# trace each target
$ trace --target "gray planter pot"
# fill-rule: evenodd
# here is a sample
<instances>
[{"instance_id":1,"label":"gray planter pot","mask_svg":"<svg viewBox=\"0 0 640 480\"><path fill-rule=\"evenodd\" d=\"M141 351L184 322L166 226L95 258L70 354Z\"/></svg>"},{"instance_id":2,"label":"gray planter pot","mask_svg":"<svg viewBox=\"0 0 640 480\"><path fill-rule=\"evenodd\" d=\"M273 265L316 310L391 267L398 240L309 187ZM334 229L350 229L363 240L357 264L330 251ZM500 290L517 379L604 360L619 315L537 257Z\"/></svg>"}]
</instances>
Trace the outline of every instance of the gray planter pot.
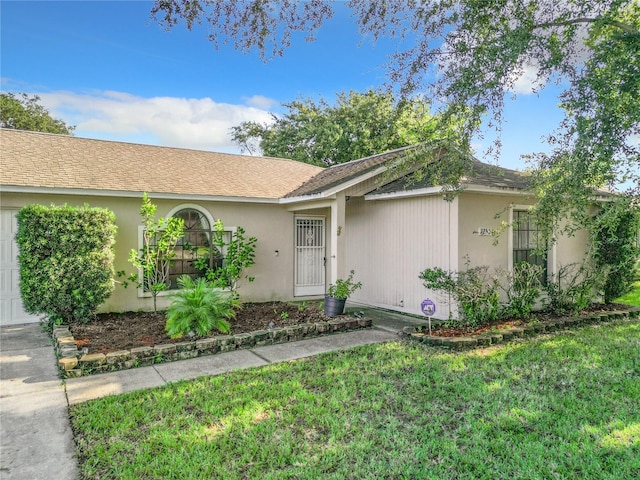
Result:
<instances>
[{"instance_id":1,"label":"gray planter pot","mask_svg":"<svg viewBox=\"0 0 640 480\"><path fill-rule=\"evenodd\" d=\"M346 299L340 299L333 297L325 296L324 307L324 312L325 316L330 317L335 317L342 314L344 311Z\"/></svg>"}]
</instances>

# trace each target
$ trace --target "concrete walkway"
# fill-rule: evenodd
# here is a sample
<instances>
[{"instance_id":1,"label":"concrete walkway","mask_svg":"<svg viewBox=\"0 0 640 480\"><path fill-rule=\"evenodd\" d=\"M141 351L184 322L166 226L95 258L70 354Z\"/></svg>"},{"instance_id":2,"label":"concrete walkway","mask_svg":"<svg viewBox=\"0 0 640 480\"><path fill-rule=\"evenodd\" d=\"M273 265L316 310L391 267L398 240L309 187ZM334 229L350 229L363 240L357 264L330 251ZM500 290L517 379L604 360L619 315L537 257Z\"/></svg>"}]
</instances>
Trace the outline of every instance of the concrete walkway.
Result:
<instances>
[{"instance_id":1,"label":"concrete walkway","mask_svg":"<svg viewBox=\"0 0 640 480\"><path fill-rule=\"evenodd\" d=\"M356 307L349 310L362 311L373 320L374 328L326 336L295 342L266 346L140 368L60 381L51 341L38 324L0 327L0 478L4 480L75 479L78 474L73 437L68 418L68 406L101 397L164 385L166 383L208 375L217 375L237 369L255 367L396 339L403 326L423 323L420 319L373 309Z\"/></svg>"},{"instance_id":2,"label":"concrete walkway","mask_svg":"<svg viewBox=\"0 0 640 480\"><path fill-rule=\"evenodd\" d=\"M68 407L63 382L59 377L52 342L38 324L8 326L0 328L0 479L8 480L77 479L77 463L75 457L75 446L68 418Z\"/></svg>"}]
</instances>

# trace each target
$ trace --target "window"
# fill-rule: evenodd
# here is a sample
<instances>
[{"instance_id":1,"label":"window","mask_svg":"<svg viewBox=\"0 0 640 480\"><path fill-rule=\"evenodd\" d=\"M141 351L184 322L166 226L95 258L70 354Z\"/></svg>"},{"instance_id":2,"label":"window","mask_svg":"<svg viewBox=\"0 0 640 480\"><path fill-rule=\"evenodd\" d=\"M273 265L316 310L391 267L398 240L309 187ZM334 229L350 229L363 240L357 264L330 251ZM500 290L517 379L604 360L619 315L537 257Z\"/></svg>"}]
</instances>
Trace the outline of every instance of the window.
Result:
<instances>
[{"instance_id":1,"label":"window","mask_svg":"<svg viewBox=\"0 0 640 480\"><path fill-rule=\"evenodd\" d=\"M222 264L222 255L220 251L212 242L212 229L209 219L201 212L193 208L184 208L171 215L184 221L184 235L177 243L169 274L169 289L177 289L177 278L182 275L187 274L195 278L203 276L207 268L214 268Z\"/></svg>"},{"instance_id":2,"label":"window","mask_svg":"<svg viewBox=\"0 0 640 480\"><path fill-rule=\"evenodd\" d=\"M542 271L540 279L542 284L546 284L547 274L547 250L546 246L540 245L540 239L539 232L534 220L527 211L514 210L512 226L513 234L513 265L523 262L534 264L542 267Z\"/></svg>"},{"instance_id":3,"label":"window","mask_svg":"<svg viewBox=\"0 0 640 480\"><path fill-rule=\"evenodd\" d=\"M183 204L170 211L166 218L175 217L184 220L184 234L177 242L174 251L174 255L169 264L168 276L165 281L168 285L168 290L178 289L177 280L180 276L185 274L195 278L204 277L208 270L222 267L227 250L237 228L224 226L224 231L217 231L213 218L208 211L195 204ZM139 296L151 296L146 283L139 291ZM139 226L139 246L143 249L143 226ZM157 239L151 239L150 247L154 248Z\"/></svg>"}]
</instances>

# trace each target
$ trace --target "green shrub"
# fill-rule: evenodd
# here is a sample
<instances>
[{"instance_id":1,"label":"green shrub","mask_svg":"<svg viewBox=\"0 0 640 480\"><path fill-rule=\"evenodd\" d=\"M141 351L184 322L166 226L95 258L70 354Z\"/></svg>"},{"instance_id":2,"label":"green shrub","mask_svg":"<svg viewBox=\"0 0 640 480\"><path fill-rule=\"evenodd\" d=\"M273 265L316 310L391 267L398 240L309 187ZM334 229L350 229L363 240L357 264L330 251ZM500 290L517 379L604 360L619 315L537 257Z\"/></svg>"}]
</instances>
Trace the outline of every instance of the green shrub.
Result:
<instances>
[{"instance_id":1,"label":"green shrub","mask_svg":"<svg viewBox=\"0 0 640 480\"><path fill-rule=\"evenodd\" d=\"M19 248L20 288L25 310L31 313L46 314L51 322L62 321L69 322L89 320L95 313L100 304L110 296L114 287L113 250L116 230L114 213L106 209L85 207L28 205L22 208L17 214L18 230L16 237Z\"/></svg>"},{"instance_id":2,"label":"green shrub","mask_svg":"<svg viewBox=\"0 0 640 480\"><path fill-rule=\"evenodd\" d=\"M186 274L178 278L177 282L180 289L171 296L172 300L167 312L166 332L173 338L179 338L194 331L198 336L205 336L215 329L225 334L231 330L228 320L235 317L235 308L239 304L231 295L216 288L204 278L193 279Z\"/></svg>"},{"instance_id":3,"label":"green shrub","mask_svg":"<svg viewBox=\"0 0 640 480\"><path fill-rule=\"evenodd\" d=\"M544 290L547 295L546 308L555 315L574 314L591 305L599 295L608 275L607 269L597 268L588 260L580 264L575 263L561 266L555 276L545 284Z\"/></svg>"},{"instance_id":4,"label":"green shrub","mask_svg":"<svg viewBox=\"0 0 640 480\"><path fill-rule=\"evenodd\" d=\"M513 266L512 272L507 272L503 274L506 279L506 286L501 286L507 297L507 305L505 306L501 315L507 317L519 317L528 318L541 295L541 286L540 277L543 270L542 266L533 264L526 262L521 262Z\"/></svg>"},{"instance_id":5,"label":"green shrub","mask_svg":"<svg viewBox=\"0 0 640 480\"><path fill-rule=\"evenodd\" d=\"M443 292L451 296L457 304L461 324L475 326L481 323L494 321L499 318L500 309L498 287L497 282L493 279L488 279L488 266L472 267L463 272L454 272L446 271L440 268L426 269L420 275L426 288Z\"/></svg>"},{"instance_id":6,"label":"green shrub","mask_svg":"<svg viewBox=\"0 0 640 480\"><path fill-rule=\"evenodd\" d=\"M640 229L640 214L637 207L632 204L630 198L623 197L603 206L603 210L595 217L591 229L591 237L593 245L593 257L598 268L607 268L609 272L603 290L605 303L610 303L631 290L637 274L637 266L640 254L640 245L638 239L638 233Z\"/></svg>"}]
</instances>

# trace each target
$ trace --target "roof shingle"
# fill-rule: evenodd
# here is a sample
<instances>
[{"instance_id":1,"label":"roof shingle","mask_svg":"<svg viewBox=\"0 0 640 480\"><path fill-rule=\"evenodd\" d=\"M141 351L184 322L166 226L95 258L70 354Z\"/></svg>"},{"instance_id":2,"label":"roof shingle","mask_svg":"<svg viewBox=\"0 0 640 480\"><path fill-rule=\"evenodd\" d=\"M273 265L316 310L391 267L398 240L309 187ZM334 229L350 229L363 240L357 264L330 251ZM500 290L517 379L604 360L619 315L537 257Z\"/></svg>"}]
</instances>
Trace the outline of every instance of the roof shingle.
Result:
<instances>
[{"instance_id":1,"label":"roof shingle","mask_svg":"<svg viewBox=\"0 0 640 480\"><path fill-rule=\"evenodd\" d=\"M287 159L239 155L90 139L61 135L6 129L0 129L0 186L47 187L51 188L135 192L278 199L295 189L324 169L319 167Z\"/></svg>"}]
</instances>

